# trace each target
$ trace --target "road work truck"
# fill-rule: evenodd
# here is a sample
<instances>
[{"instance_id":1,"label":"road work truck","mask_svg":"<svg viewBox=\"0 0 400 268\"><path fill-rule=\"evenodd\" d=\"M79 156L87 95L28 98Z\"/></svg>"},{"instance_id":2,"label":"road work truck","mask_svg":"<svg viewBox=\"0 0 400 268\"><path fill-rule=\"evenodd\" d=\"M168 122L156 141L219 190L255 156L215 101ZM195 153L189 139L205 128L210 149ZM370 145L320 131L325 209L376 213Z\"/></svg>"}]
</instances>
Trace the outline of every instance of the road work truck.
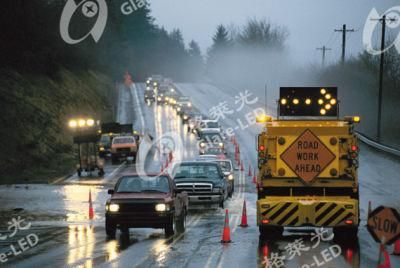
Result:
<instances>
[{"instance_id":1,"label":"road work truck","mask_svg":"<svg viewBox=\"0 0 400 268\"><path fill-rule=\"evenodd\" d=\"M310 87L285 88L280 88L280 98L278 102L277 119L265 115L257 117L257 123L264 123L264 129L258 136L257 143L259 171L257 181L258 198L257 205L257 222L261 236L272 236L281 235L285 227L332 227L335 235L342 236L357 236L359 221L359 202L358 163L359 148L357 138L354 131L355 124L360 122L360 116L349 116L339 120L339 102L337 98L337 88L333 87L320 88Z\"/></svg>"}]
</instances>

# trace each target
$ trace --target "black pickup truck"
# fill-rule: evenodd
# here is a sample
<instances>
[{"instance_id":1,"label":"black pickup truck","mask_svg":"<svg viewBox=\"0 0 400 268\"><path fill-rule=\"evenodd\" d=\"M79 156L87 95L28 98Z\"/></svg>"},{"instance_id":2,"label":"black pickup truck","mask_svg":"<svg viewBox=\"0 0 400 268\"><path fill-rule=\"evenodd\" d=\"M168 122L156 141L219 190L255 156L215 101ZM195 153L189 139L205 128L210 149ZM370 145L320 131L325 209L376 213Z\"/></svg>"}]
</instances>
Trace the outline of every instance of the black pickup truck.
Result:
<instances>
[{"instance_id":1,"label":"black pickup truck","mask_svg":"<svg viewBox=\"0 0 400 268\"><path fill-rule=\"evenodd\" d=\"M228 198L228 185L223 173L218 163L213 162L201 161L192 162L188 161L189 162L182 162L174 166L172 174L178 192L184 192L188 193L190 206L212 207L216 205L223 208L225 200Z\"/></svg>"},{"instance_id":2,"label":"black pickup truck","mask_svg":"<svg viewBox=\"0 0 400 268\"><path fill-rule=\"evenodd\" d=\"M119 178L114 189L107 191L111 196L106 204L105 225L107 237L114 238L118 227L125 234L132 228L160 228L165 230L166 236L170 236L176 232L184 232L185 228L186 217L188 209L188 197L186 193L177 193L174 182L168 174L153 174L139 175L136 174L132 175L125 175Z\"/></svg>"}]
</instances>

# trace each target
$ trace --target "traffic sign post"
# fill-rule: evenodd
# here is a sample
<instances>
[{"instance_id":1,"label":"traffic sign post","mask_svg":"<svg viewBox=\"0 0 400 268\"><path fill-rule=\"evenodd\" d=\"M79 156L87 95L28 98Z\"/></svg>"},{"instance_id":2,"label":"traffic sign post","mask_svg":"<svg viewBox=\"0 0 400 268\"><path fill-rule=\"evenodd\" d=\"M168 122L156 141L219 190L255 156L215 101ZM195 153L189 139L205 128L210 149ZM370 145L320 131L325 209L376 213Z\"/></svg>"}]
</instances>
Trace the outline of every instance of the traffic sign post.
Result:
<instances>
[{"instance_id":1,"label":"traffic sign post","mask_svg":"<svg viewBox=\"0 0 400 268\"><path fill-rule=\"evenodd\" d=\"M400 239L400 215L396 209L388 207L380 206L375 209L370 213L367 224L367 228L376 242L380 243L384 243L385 245L389 245L393 244L396 240Z\"/></svg>"}]
</instances>

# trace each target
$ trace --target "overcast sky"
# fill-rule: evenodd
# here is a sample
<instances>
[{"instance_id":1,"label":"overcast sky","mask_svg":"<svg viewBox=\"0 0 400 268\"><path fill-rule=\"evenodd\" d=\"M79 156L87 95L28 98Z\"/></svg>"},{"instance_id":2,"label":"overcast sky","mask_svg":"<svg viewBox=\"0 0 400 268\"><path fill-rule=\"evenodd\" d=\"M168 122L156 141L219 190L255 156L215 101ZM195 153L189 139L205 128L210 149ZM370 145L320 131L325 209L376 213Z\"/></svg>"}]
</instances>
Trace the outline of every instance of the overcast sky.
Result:
<instances>
[{"instance_id":1,"label":"overcast sky","mask_svg":"<svg viewBox=\"0 0 400 268\"><path fill-rule=\"evenodd\" d=\"M157 24L164 26L168 31L177 28L182 30L186 43L193 39L199 42L203 52L212 44L211 38L215 31L217 25L221 23L227 25L234 24L239 26L245 24L249 18L269 19L273 24L286 27L289 33L287 44L291 58L296 63L320 63L322 53L315 48L325 45L334 49L327 53L327 61L335 61L340 58L341 50L341 33L334 33L334 28L341 28L344 23L349 28L354 28L357 32L348 34L347 45L348 54L353 54L362 50L362 32L365 21L373 6L381 13L396 5L400 5L400 1L392 0L260 0L149 0Z\"/></svg>"}]
</instances>

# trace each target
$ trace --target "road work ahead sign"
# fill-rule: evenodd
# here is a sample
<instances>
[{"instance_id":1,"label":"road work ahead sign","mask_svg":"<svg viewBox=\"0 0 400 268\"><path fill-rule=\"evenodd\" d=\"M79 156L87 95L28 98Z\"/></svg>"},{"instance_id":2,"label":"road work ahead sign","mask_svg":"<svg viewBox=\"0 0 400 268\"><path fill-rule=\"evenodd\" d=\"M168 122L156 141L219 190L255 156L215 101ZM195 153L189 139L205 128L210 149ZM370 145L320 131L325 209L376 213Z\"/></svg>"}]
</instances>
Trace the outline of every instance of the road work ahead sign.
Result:
<instances>
[{"instance_id":1,"label":"road work ahead sign","mask_svg":"<svg viewBox=\"0 0 400 268\"><path fill-rule=\"evenodd\" d=\"M335 156L319 138L308 129L300 135L287 149L281 156L281 159L292 169L294 173L306 183L308 184L322 172L335 158Z\"/></svg>"},{"instance_id":2,"label":"road work ahead sign","mask_svg":"<svg viewBox=\"0 0 400 268\"><path fill-rule=\"evenodd\" d=\"M367 228L377 243L381 243L384 239L385 244L390 245L398 239L400 239L400 215L395 209L387 207L380 206L370 213L368 220Z\"/></svg>"}]
</instances>

